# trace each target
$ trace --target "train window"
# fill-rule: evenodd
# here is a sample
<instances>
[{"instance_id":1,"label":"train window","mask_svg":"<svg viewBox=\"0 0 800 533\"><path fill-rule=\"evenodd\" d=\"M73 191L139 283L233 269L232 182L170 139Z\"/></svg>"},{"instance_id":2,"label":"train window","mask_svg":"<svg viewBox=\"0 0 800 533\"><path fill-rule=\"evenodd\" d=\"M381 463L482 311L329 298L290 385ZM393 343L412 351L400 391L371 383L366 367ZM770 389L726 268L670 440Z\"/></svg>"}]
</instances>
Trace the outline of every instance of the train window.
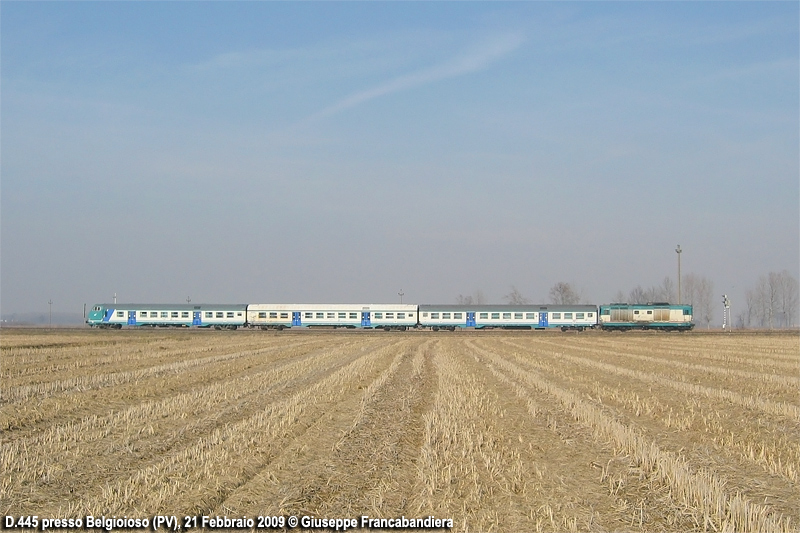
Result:
<instances>
[{"instance_id":1,"label":"train window","mask_svg":"<svg viewBox=\"0 0 800 533\"><path fill-rule=\"evenodd\" d=\"M261 319L266 319L267 317L267 313L265 312L259 312L258 314L258 318Z\"/></svg>"},{"instance_id":2,"label":"train window","mask_svg":"<svg viewBox=\"0 0 800 533\"><path fill-rule=\"evenodd\" d=\"M397 313L397 318L400 319L404 319L405 317L405 313Z\"/></svg>"},{"instance_id":3,"label":"train window","mask_svg":"<svg viewBox=\"0 0 800 533\"><path fill-rule=\"evenodd\" d=\"M242 312L237 312L236 315L237 317L241 317L242 316Z\"/></svg>"},{"instance_id":4,"label":"train window","mask_svg":"<svg viewBox=\"0 0 800 533\"><path fill-rule=\"evenodd\" d=\"M637 314L639 314L639 310L635 310L634 313L635 314L639 315Z\"/></svg>"},{"instance_id":5,"label":"train window","mask_svg":"<svg viewBox=\"0 0 800 533\"><path fill-rule=\"evenodd\" d=\"M335 317L335 313L333 312L328 312L327 314L327 318L332 319L336 318Z\"/></svg>"},{"instance_id":6,"label":"train window","mask_svg":"<svg viewBox=\"0 0 800 533\"><path fill-rule=\"evenodd\" d=\"M503 319L510 319L511 317L511 313L503 313Z\"/></svg>"},{"instance_id":7,"label":"train window","mask_svg":"<svg viewBox=\"0 0 800 533\"><path fill-rule=\"evenodd\" d=\"M183 311L185 312L181 312L181 317L184 318L188 318L189 316L189 312L187 311ZM231 315L232 317L232 312Z\"/></svg>"},{"instance_id":8,"label":"train window","mask_svg":"<svg viewBox=\"0 0 800 533\"><path fill-rule=\"evenodd\" d=\"M653 314L652 310L648 310L647 313L648 315L652 315Z\"/></svg>"},{"instance_id":9,"label":"train window","mask_svg":"<svg viewBox=\"0 0 800 533\"><path fill-rule=\"evenodd\" d=\"M488 317L488 313L482 312L483 313L479 313L479 318L482 319L487 319Z\"/></svg>"},{"instance_id":10,"label":"train window","mask_svg":"<svg viewBox=\"0 0 800 533\"><path fill-rule=\"evenodd\" d=\"M119 317L124 317L124 312L122 311L117 311L116 316Z\"/></svg>"},{"instance_id":11,"label":"train window","mask_svg":"<svg viewBox=\"0 0 800 533\"><path fill-rule=\"evenodd\" d=\"M170 315L171 318L178 318L178 312L174 311L176 312L171 312Z\"/></svg>"},{"instance_id":12,"label":"train window","mask_svg":"<svg viewBox=\"0 0 800 533\"><path fill-rule=\"evenodd\" d=\"M610 309L606 308L602 309L601 310L601 315L610 315Z\"/></svg>"},{"instance_id":13,"label":"train window","mask_svg":"<svg viewBox=\"0 0 800 533\"><path fill-rule=\"evenodd\" d=\"M561 313L559 312L553 312L552 314L552 318L555 319L561 319Z\"/></svg>"},{"instance_id":14,"label":"train window","mask_svg":"<svg viewBox=\"0 0 800 533\"><path fill-rule=\"evenodd\" d=\"M338 319L346 319L346 313L342 312L339 312L338 315Z\"/></svg>"},{"instance_id":15,"label":"train window","mask_svg":"<svg viewBox=\"0 0 800 533\"><path fill-rule=\"evenodd\" d=\"M95 306L93 310L95 311L99 311L101 310L99 306Z\"/></svg>"},{"instance_id":16,"label":"train window","mask_svg":"<svg viewBox=\"0 0 800 533\"><path fill-rule=\"evenodd\" d=\"M683 309L683 313L685 317L686 316L691 315L691 311L688 309Z\"/></svg>"},{"instance_id":17,"label":"train window","mask_svg":"<svg viewBox=\"0 0 800 533\"><path fill-rule=\"evenodd\" d=\"M316 314L316 318L319 319L325 318L324 317L324 313L320 312L317 312Z\"/></svg>"},{"instance_id":18,"label":"train window","mask_svg":"<svg viewBox=\"0 0 800 533\"><path fill-rule=\"evenodd\" d=\"M526 313L526 319L533 320L535 318L535 314L533 313Z\"/></svg>"},{"instance_id":19,"label":"train window","mask_svg":"<svg viewBox=\"0 0 800 533\"><path fill-rule=\"evenodd\" d=\"M310 319L313 318L313 313L309 312L307 312L304 314L304 318Z\"/></svg>"},{"instance_id":20,"label":"train window","mask_svg":"<svg viewBox=\"0 0 800 533\"><path fill-rule=\"evenodd\" d=\"M439 319L439 313L431 313L431 319Z\"/></svg>"},{"instance_id":21,"label":"train window","mask_svg":"<svg viewBox=\"0 0 800 533\"><path fill-rule=\"evenodd\" d=\"M277 319L278 317L278 313L273 311L274 312L269 312L269 318L273 319Z\"/></svg>"},{"instance_id":22,"label":"train window","mask_svg":"<svg viewBox=\"0 0 800 533\"><path fill-rule=\"evenodd\" d=\"M584 313L576 313L576 319L584 319Z\"/></svg>"},{"instance_id":23,"label":"train window","mask_svg":"<svg viewBox=\"0 0 800 533\"><path fill-rule=\"evenodd\" d=\"M588 318L593 318L593 313L591 312L587 314Z\"/></svg>"},{"instance_id":24,"label":"train window","mask_svg":"<svg viewBox=\"0 0 800 533\"><path fill-rule=\"evenodd\" d=\"M564 315L564 319L572 319L573 317L573 313L569 312L565 312Z\"/></svg>"},{"instance_id":25,"label":"train window","mask_svg":"<svg viewBox=\"0 0 800 533\"><path fill-rule=\"evenodd\" d=\"M514 313L514 319L522 319L523 317L523 313Z\"/></svg>"},{"instance_id":26,"label":"train window","mask_svg":"<svg viewBox=\"0 0 800 533\"><path fill-rule=\"evenodd\" d=\"M451 313L447 312L449 313L442 313L442 319L450 319L451 317Z\"/></svg>"},{"instance_id":27,"label":"train window","mask_svg":"<svg viewBox=\"0 0 800 533\"><path fill-rule=\"evenodd\" d=\"M491 313L491 318L494 319L498 319L500 318L500 314L498 313Z\"/></svg>"},{"instance_id":28,"label":"train window","mask_svg":"<svg viewBox=\"0 0 800 533\"><path fill-rule=\"evenodd\" d=\"M394 313L391 313L387 312L386 314L386 318L389 319L393 319L394 317Z\"/></svg>"},{"instance_id":29,"label":"train window","mask_svg":"<svg viewBox=\"0 0 800 533\"><path fill-rule=\"evenodd\" d=\"M352 319L358 319L358 313L356 312L351 312L353 313L349 313L349 318Z\"/></svg>"},{"instance_id":30,"label":"train window","mask_svg":"<svg viewBox=\"0 0 800 533\"><path fill-rule=\"evenodd\" d=\"M454 313L453 316L454 319L462 319L463 317L463 313L459 313Z\"/></svg>"},{"instance_id":31,"label":"train window","mask_svg":"<svg viewBox=\"0 0 800 533\"><path fill-rule=\"evenodd\" d=\"M423 315L421 315L425 318L429 317L428 316L428 313L427 312L423 312Z\"/></svg>"},{"instance_id":32,"label":"train window","mask_svg":"<svg viewBox=\"0 0 800 533\"><path fill-rule=\"evenodd\" d=\"M167 312L161 312L161 318L167 318Z\"/></svg>"},{"instance_id":33,"label":"train window","mask_svg":"<svg viewBox=\"0 0 800 533\"><path fill-rule=\"evenodd\" d=\"M284 319L288 319L288 312L283 312L280 314L280 318Z\"/></svg>"},{"instance_id":34,"label":"train window","mask_svg":"<svg viewBox=\"0 0 800 533\"><path fill-rule=\"evenodd\" d=\"M383 313L381 312L377 312L373 313L373 318L378 319L382 319L383 317Z\"/></svg>"},{"instance_id":35,"label":"train window","mask_svg":"<svg viewBox=\"0 0 800 533\"><path fill-rule=\"evenodd\" d=\"M223 318L223 312L216 312L216 318Z\"/></svg>"},{"instance_id":36,"label":"train window","mask_svg":"<svg viewBox=\"0 0 800 533\"><path fill-rule=\"evenodd\" d=\"M213 318L213 312L205 312L205 317L208 318ZM261 313L259 313L259 317L261 318Z\"/></svg>"}]
</instances>

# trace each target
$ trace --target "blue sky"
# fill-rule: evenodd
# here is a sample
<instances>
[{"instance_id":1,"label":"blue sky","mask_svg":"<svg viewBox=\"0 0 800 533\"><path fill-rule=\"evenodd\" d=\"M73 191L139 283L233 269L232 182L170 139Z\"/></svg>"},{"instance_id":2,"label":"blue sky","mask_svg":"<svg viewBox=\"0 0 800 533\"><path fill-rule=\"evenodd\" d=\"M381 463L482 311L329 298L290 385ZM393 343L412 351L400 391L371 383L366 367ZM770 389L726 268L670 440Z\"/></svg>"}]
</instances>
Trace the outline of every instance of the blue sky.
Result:
<instances>
[{"instance_id":1,"label":"blue sky","mask_svg":"<svg viewBox=\"0 0 800 533\"><path fill-rule=\"evenodd\" d=\"M116 291L124 301L267 302L279 301L334 302L396 301L401 287L408 303L448 302L477 290L499 303L512 284L534 301L546 301L549 288L560 280L576 284L592 304L610 301L617 291L658 284L666 276L676 277L676 245L683 247L683 272L706 276L737 302L762 273L787 269L798 277L800 250L798 3L790 2L571 3L567 2L320 3L222 2L3 2L0 6L1 293L2 313L44 310L52 297L54 311L81 311L83 303L108 302Z\"/></svg>"}]
</instances>

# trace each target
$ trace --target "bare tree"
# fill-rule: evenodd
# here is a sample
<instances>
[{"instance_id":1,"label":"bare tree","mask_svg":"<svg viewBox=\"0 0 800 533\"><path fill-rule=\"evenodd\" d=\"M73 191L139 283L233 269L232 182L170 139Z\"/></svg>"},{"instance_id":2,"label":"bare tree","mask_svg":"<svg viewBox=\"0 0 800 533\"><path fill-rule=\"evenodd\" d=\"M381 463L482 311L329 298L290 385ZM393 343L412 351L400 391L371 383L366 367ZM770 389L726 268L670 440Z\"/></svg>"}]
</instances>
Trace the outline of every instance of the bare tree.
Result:
<instances>
[{"instance_id":1,"label":"bare tree","mask_svg":"<svg viewBox=\"0 0 800 533\"><path fill-rule=\"evenodd\" d=\"M646 290L641 287L641 285L637 285L629 294L628 303L633 304L644 304L648 302L649 295L648 295Z\"/></svg>"},{"instance_id":2,"label":"bare tree","mask_svg":"<svg viewBox=\"0 0 800 533\"><path fill-rule=\"evenodd\" d=\"M553 304L571 305L578 304L581 299L580 293L574 289L570 283L564 282L558 282L551 288L549 293L550 299Z\"/></svg>"},{"instance_id":3,"label":"bare tree","mask_svg":"<svg viewBox=\"0 0 800 533\"><path fill-rule=\"evenodd\" d=\"M614 297L614 302L617 303L625 303L626 299L622 290L618 290L615 296Z\"/></svg>"},{"instance_id":4,"label":"bare tree","mask_svg":"<svg viewBox=\"0 0 800 533\"><path fill-rule=\"evenodd\" d=\"M456 298L456 303L460 305L482 305L486 303L486 299L483 292L479 289L474 292L474 295L466 295L466 296L459 294Z\"/></svg>"},{"instance_id":5,"label":"bare tree","mask_svg":"<svg viewBox=\"0 0 800 533\"><path fill-rule=\"evenodd\" d=\"M777 274L778 294L777 303L783 327L794 327L798 304L798 282L786 269Z\"/></svg>"},{"instance_id":6,"label":"bare tree","mask_svg":"<svg viewBox=\"0 0 800 533\"><path fill-rule=\"evenodd\" d=\"M697 294L699 283L698 277L695 274L691 273L683 276L682 279L681 295L680 302L683 304L694 305L697 298Z\"/></svg>"},{"instance_id":7,"label":"bare tree","mask_svg":"<svg viewBox=\"0 0 800 533\"><path fill-rule=\"evenodd\" d=\"M748 313L752 315L753 321L760 327L766 327L771 329L775 327L790 327L794 325L798 310L798 281L785 270L781 272L770 272L769 274L760 276L754 289L747 291L747 297Z\"/></svg>"},{"instance_id":8,"label":"bare tree","mask_svg":"<svg viewBox=\"0 0 800 533\"><path fill-rule=\"evenodd\" d=\"M674 283L669 276L666 276L662 282L660 288L660 292L658 300L671 303L676 303L676 292Z\"/></svg>"},{"instance_id":9,"label":"bare tree","mask_svg":"<svg viewBox=\"0 0 800 533\"><path fill-rule=\"evenodd\" d=\"M704 277L698 279L696 294L696 302L693 304L694 308L694 315L704 322L707 328L710 328L710 322L713 320L714 314L713 282Z\"/></svg>"},{"instance_id":10,"label":"bare tree","mask_svg":"<svg viewBox=\"0 0 800 533\"><path fill-rule=\"evenodd\" d=\"M527 304L531 301L522 295L522 293L512 284L510 293L504 296L504 299L511 305L523 305Z\"/></svg>"}]
</instances>

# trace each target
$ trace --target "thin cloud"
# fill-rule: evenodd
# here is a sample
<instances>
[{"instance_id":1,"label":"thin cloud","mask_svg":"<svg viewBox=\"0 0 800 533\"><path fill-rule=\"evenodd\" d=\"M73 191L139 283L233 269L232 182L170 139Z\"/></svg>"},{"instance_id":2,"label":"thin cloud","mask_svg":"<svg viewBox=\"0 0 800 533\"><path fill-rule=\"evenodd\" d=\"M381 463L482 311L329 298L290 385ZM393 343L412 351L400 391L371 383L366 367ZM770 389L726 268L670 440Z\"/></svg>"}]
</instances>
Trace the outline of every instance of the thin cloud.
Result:
<instances>
[{"instance_id":1,"label":"thin cloud","mask_svg":"<svg viewBox=\"0 0 800 533\"><path fill-rule=\"evenodd\" d=\"M455 77L483 70L502 57L514 51L523 44L524 38L519 35L511 35L486 43L475 51L457 57L449 61L399 77L382 84L353 94L319 112L310 118L326 118L379 97Z\"/></svg>"}]
</instances>

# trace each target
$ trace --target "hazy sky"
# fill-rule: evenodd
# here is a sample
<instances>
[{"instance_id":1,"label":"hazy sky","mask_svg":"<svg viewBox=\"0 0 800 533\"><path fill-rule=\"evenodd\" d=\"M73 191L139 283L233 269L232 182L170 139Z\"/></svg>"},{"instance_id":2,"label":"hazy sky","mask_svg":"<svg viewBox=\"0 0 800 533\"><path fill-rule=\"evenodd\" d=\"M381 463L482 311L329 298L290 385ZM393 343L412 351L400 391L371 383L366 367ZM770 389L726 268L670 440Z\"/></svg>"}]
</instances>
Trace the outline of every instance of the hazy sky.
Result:
<instances>
[{"instance_id":1,"label":"hazy sky","mask_svg":"<svg viewBox=\"0 0 800 533\"><path fill-rule=\"evenodd\" d=\"M37 311L82 311L83 304L118 300L135 302L289 302L395 302L402 287L405 303L453 302L457 295L480 291L499 304L512 284L536 303L546 301L549 288L558 281L574 282L592 304L610 302L618 290L657 284L677 271L676 245L681 244L683 272L710 277L717 293L731 293L734 310L760 274L787 269L797 277L800 259L800 75L798 2L557 2L331 3L213 2L2 2L0 16L2 193L0 294L3 313Z\"/></svg>"}]
</instances>

